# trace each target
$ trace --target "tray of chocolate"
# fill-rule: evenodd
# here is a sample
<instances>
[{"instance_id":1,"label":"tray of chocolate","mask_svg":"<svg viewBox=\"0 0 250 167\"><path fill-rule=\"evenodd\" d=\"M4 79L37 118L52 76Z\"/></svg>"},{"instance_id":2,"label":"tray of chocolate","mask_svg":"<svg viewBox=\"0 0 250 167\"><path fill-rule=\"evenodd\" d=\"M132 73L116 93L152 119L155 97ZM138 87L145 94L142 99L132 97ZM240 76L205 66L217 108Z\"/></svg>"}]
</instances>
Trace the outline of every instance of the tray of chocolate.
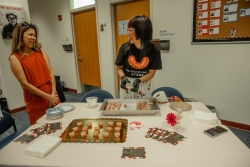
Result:
<instances>
[{"instance_id":1,"label":"tray of chocolate","mask_svg":"<svg viewBox=\"0 0 250 167\"><path fill-rule=\"evenodd\" d=\"M111 143L124 142L126 141L127 133L128 119L110 118L84 119L86 118L82 119L76 119L71 122L63 133L61 134L62 142L88 142Z\"/></svg>"},{"instance_id":2,"label":"tray of chocolate","mask_svg":"<svg viewBox=\"0 0 250 167\"><path fill-rule=\"evenodd\" d=\"M156 98L151 98L147 99L105 99L100 108L99 111L101 111L103 115L107 116L124 115L153 115L158 114L156 113L160 111L159 103L158 105Z\"/></svg>"}]
</instances>

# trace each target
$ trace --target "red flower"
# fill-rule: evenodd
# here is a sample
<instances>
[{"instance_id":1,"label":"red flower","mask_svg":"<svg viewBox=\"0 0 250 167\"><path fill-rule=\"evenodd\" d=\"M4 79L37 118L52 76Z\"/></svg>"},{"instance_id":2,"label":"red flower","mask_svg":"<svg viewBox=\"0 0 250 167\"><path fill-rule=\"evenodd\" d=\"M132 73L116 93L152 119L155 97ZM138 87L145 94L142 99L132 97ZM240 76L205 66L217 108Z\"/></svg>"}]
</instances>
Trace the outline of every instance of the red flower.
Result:
<instances>
[{"instance_id":1,"label":"red flower","mask_svg":"<svg viewBox=\"0 0 250 167\"><path fill-rule=\"evenodd\" d=\"M173 126L177 123L176 120L176 116L172 113L168 113L166 117L167 123L168 123L172 126Z\"/></svg>"},{"instance_id":2,"label":"red flower","mask_svg":"<svg viewBox=\"0 0 250 167\"><path fill-rule=\"evenodd\" d=\"M139 91L138 93L139 95L142 94L142 91Z\"/></svg>"}]
</instances>

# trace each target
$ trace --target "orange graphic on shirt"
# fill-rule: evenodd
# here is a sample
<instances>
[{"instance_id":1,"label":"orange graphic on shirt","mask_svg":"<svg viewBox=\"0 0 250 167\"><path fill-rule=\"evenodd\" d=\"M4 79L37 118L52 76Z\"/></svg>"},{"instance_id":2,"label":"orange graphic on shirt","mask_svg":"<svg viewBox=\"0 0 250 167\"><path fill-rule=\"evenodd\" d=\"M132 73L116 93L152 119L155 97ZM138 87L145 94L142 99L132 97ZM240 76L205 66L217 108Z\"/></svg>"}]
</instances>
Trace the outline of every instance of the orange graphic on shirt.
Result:
<instances>
[{"instance_id":1,"label":"orange graphic on shirt","mask_svg":"<svg viewBox=\"0 0 250 167\"><path fill-rule=\"evenodd\" d=\"M149 58L147 57L143 57L142 61L141 62L137 62L134 56L135 55L131 55L128 57L128 61L129 65L135 69L142 69L146 67L149 63Z\"/></svg>"}]
</instances>

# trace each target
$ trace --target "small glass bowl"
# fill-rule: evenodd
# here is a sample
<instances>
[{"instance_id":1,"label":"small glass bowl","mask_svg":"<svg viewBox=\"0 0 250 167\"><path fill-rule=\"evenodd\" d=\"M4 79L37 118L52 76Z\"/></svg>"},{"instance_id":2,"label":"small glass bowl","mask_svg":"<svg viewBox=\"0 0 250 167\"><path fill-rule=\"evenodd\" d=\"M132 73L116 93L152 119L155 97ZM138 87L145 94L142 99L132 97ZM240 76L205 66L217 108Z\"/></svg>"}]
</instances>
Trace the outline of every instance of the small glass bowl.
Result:
<instances>
[{"instance_id":1,"label":"small glass bowl","mask_svg":"<svg viewBox=\"0 0 250 167\"><path fill-rule=\"evenodd\" d=\"M97 99L99 98L95 97L87 97L86 100L89 108L90 107L91 108L96 106L97 104Z\"/></svg>"}]
</instances>

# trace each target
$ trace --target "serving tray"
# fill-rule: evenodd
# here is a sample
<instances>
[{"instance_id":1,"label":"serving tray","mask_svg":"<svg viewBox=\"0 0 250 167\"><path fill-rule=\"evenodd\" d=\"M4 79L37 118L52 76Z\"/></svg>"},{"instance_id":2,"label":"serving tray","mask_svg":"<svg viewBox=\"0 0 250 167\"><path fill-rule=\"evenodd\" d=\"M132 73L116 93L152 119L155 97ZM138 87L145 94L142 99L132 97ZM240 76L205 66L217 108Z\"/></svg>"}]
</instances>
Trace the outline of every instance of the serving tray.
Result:
<instances>
[{"instance_id":1,"label":"serving tray","mask_svg":"<svg viewBox=\"0 0 250 167\"><path fill-rule=\"evenodd\" d=\"M62 138L62 142L87 142L95 143L93 142L106 143L111 143L124 142L126 141L127 133L128 120L126 119L112 118L101 118L93 119L89 118L85 118L83 119L76 119L72 121L61 135L60 137ZM108 138L104 138L102 133L107 131L106 129L108 126L108 122L111 122L109 121L113 122L113 124L111 132L109 132L109 136ZM92 123L92 127L87 130L88 131L86 137L83 138L80 133L82 132L82 128L83 127L88 126L86 125L90 122ZM118 138L114 136L115 128L117 126L116 124L117 122L121 122L122 123L120 132L120 136ZM93 136L94 129L95 127L99 127L98 123L99 123L102 122L103 124L104 125L100 127L100 132L97 138ZM80 129L76 135L77 136L72 137L68 136L70 135L68 134L72 132L74 127L78 127ZM82 126L77 126L78 121L79 122L82 122Z\"/></svg>"},{"instance_id":2,"label":"serving tray","mask_svg":"<svg viewBox=\"0 0 250 167\"><path fill-rule=\"evenodd\" d=\"M99 111L101 111L104 116L113 116L138 115L153 115L158 114L156 113L160 111L160 108L156 98L150 98L146 99L105 99L100 108ZM109 103L114 103L121 104L121 108L119 110L115 109L106 110L108 104ZM147 103L149 107L150 108L146 109L138 110L137 107L136 108L138 102L143 103ZM126 107L123 106L126 105Z\"/></svg>"}]
</instances>

